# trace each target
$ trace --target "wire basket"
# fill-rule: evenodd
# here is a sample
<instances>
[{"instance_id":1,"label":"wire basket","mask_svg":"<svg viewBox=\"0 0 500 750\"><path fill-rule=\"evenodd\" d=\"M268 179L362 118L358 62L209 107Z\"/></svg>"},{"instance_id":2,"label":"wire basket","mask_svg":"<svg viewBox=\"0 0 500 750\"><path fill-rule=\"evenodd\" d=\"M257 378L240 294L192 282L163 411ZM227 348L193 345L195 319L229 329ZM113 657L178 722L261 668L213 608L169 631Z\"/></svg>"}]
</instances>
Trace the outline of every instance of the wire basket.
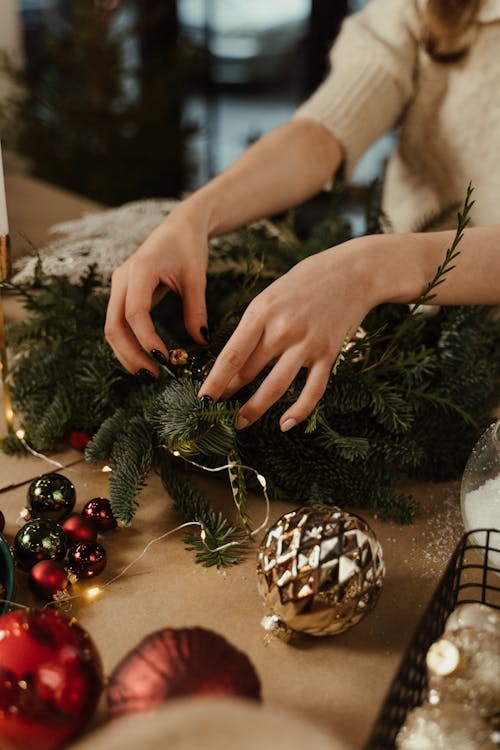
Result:
<instances>
[{"instance_id":1,"label":"wire basket","mask_svg":"<svg viewBox=\"0 0 500 750\"><path fill-rule=\"evenodd\" d=\"M483 603L500 610L500 568L492 562L492 558L497 562L500 555L500 529L474 529L462 537L453 554L426 610L422 617L389 690L365 750L393 750L398 732L410 710L424 702L427 695L426 655L429 648L442 634L447 618L457 605L465 603Z\"/></svg>"}]
</instances>

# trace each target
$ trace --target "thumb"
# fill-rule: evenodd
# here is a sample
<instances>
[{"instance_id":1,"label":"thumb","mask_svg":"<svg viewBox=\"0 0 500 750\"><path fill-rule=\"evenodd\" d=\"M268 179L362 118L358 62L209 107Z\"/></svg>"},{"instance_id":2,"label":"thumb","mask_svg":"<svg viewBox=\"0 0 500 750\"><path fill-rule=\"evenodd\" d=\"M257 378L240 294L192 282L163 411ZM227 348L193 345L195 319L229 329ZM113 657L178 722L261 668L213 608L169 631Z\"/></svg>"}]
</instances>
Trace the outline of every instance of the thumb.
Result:
<instances>
[{"instance_id":1,"label":"thumb","mask_svg":"<svg viewBox=\"0 0 500 750\"><path fill-rule=\"evenodd\" d=\"M208 344L208 323L205 294L206 288L206 279L204 275L198 279L191 279L184 292L183 297L184 324L189 335L197 342L201 344Z\"/></svg>"}]
</instances>

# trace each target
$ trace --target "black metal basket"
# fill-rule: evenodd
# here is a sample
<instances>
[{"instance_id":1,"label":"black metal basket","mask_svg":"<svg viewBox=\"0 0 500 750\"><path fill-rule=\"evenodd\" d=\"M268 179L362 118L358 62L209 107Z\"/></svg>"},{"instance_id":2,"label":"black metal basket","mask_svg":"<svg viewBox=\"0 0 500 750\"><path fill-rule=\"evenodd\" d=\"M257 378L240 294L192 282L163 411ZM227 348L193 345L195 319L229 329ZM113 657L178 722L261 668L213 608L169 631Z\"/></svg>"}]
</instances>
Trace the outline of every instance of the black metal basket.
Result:
<instances>
[{"instance_id":1,"label":"black metal basket","mask_svg":"<svg viewBox=\"0 0 500 750\"><path fill-rule=\"evenodd\" d=\"M456 606L463 603L481 602L500 610L500 570L498 564L493 566L491 559L494 554L500 556L500 529L478 529L469 532L462 537L417 628L387 695L365 750L393 750L398 732L410 710L424 702L427 695L426 654L431 644L441 636L447 618Z\"/></svg>"}]
</instances>

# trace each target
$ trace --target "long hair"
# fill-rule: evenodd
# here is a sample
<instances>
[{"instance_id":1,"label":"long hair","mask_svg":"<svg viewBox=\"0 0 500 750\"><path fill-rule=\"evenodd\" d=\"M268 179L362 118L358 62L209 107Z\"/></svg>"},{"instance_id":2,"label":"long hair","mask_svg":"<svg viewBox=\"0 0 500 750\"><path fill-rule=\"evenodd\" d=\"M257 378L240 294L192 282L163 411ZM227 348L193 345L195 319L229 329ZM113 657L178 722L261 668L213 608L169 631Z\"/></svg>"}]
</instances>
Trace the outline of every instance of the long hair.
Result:
<instances>
[{"instance_id":1,"label":"long hair","mask_svg":"<svg viewBox=\"0 0 500 750\"><path fill-rule=\"evenodd\" d=\"M436 60L443 63L456 61L465 55L468 48L467 31L472 25L482 0L427 0L422 19L422 39L429 54Z\"/></svg>"}]
</instances>

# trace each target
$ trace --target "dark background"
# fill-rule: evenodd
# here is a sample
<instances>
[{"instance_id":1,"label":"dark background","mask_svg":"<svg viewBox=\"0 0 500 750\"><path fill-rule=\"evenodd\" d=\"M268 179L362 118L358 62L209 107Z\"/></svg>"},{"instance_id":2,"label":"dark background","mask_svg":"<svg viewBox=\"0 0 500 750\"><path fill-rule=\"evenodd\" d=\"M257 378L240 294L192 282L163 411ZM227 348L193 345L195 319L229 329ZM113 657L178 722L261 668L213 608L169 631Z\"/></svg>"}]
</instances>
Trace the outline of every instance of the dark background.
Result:
<instances>
[{"instance_id":1,"label":"dark background","mask_svg":"<svg viewBox=\"0 0 500 750\"><path fill-rule=\"evenodd\" d=\"M22 0L20 7L26 66L20 77L22 95L9 105L7 122L3 125L8 146L20 153L33 174L110 205L148 196L178 196L197 187L230 164L250 142L289 118L299 103L320 83L327 71L328 51L345 16L365 3L361 0L280 0L141 0ZM359 168L354 180L364 185L379 173L389 143L381 143Z\"/></svg>"}]
</instances>

